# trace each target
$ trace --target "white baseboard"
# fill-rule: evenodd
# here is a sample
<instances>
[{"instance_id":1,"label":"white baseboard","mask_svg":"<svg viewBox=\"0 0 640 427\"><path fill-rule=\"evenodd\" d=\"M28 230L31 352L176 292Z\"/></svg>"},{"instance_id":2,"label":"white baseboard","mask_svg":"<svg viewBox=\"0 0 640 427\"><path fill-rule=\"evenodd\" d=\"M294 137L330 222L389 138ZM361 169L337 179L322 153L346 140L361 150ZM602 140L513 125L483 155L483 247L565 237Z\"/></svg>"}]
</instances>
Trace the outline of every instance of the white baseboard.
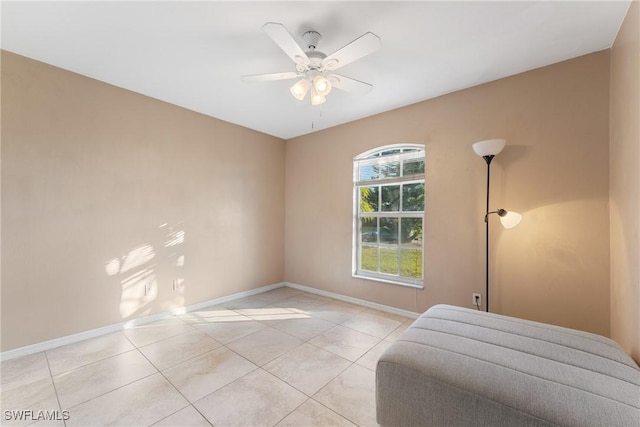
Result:
<instances>
[{"instance_id":1,"label":"white baseboard","mask_svg":"<svg viewBox=\"0 0 640 427\"><path fill-rule=\"evenodd\" d=\"M269 291L286 285L285 281L270 285L268 285L219 298L198 303L184 307L177 308L170 311L159 313L106 326L30 345L6 351L0 353L0 361L8 360L23 356L48 350L77 342L145 324L170 317L175 315L193 311L206 307L223 303Z\"/></svg>"},{"instance_id":2,"label":"white baseboard","mask_svg":"<svg viewBox=\"0 0 640 427\"><path fill-rule=\"evenodd\" d=\"M6 351L0 353L0 362L48 350L81 341L156 321L176 315L198 310L209 306L216 305L265 292L285 286L299 290L355 304L410 318L416 318L421 314L335 293L301 285L288 282L281 282L272 285L268 285L219 298L198 303L164 312L122 322L38 343Z\"/></svg>"},{"instance_id":3,"label":"white baseboard","mask_svg":"<svg viewBox=\"0 0 640 427\"><path fill-rule=\"evenodd\" d=\"M285 286L300 290L306 292L315 294L359 305L394 314L414 319L419 317L421 313L418 313L389 306L372 302L327 291L288 282L283 282Z\"/></svg>"}]
</instances>

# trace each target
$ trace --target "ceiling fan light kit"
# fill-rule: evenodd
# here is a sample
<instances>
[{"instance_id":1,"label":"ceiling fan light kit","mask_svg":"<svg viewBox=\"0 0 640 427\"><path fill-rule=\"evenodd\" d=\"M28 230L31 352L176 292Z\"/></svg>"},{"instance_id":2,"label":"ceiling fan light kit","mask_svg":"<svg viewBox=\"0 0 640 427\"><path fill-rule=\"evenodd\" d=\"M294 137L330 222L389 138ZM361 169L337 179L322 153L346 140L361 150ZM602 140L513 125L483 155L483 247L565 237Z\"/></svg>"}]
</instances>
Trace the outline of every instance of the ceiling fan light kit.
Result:
<instances>
[{"instance_id":1,"label":"ceiling fan light kit","mask_svg":"<svg viewBox=\"0 0 640 427\"><path fill-rule=\"evenodd\" d=\"M310 101L311 99L311 104L315 106L323 104L326 100L325 96L322 95L318 93L315 89L316 88L312 86L311 90L311 94Z\"/></svg>"},{"instance_id":2,"label":"ceiling fan light kit","mask_svg":"<svg viewBox=\"0 0 640 427\"><path fill-rule=\"evenodd\" d=\"M297 99L301 101L305 98L308 91L312 84L306 79L301 79L290 88L291 94Z\"/></svg>"},{"instance_id":3,"label":"ceiling fan light kit","mask_svg":"<svg viewBox=\"0 0 640 427\"><path fill-rule=\"evenodd\" d=\"M269 22L261 28L295 63L296 71L242 76L243 81L256 82L280 80L299 78L297 82L290 87L290 92L294 98L300 101L304 100L310 91L310 103L315 106L326 102L326 97L334 87L341 90L357 94L367 94L371 89L373 85L354 79L333 73L333 71L379 49L381 45L379 37L371 32L366 33L329 56L315 49L322 37L317 31L306 31L302 37L307 50L305 51L300 47L282 24Z\"/></svg>"},{"instance_id":4,"label":"ceiling fan light kit","mask_svg":"<svg viewBox=\"0 0 640 427\"><path fill-rule=\"evenodd\" d=\"M313 84L314 88L318 94L324 96L328 95L331 90L332 86L330 81L326 78L322 76L318 75L320 76L316 76L313 80Z\"/></svg>"}]
</instances>

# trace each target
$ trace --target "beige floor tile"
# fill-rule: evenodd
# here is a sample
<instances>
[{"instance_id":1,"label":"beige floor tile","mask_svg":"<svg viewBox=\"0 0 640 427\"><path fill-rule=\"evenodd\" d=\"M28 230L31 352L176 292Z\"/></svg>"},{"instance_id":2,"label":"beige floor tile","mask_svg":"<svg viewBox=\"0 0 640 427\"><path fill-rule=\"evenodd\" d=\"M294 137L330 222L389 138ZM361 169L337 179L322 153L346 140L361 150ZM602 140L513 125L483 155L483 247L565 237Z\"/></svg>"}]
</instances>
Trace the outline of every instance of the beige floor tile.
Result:
<instances>
[{"instance_id":1,"label":"beige floor tile","mask_svg":"<svg viewBox=\"0 0 640 427\"><path fill-rule=\"evenodd\" d=\"M272 314L263 314L251 315L250 318L261 322L268 326L272 326L279 323L284 320L299 319L306 319L311 318L311 316L303 313L289 312L290 313Z\"/></svg>"},{"instance_id":2,"label":"beige floor tile","mask_svg":"<svg viewBox=\"0 0 640 427\"><path fill-rule=\"evenodd\" d=\"M292 288L283 286L283 287L278 288L261 294L264 299L268 299L272 302L277 301L288 298L302 293L302 291Z\"/></svg>"},{"instance_id":3,"label":"beige floor tile","mask_svg":"<svg viewBox=\"0 0 640 427\"><path fill-rule=\"evenodd\" d=\"M375 425L374 386L376 363L381 354L414 320L286 287L282 287L265 293L205 308L145 325L1 363L2 391L0 402L3 409L69 410L71 417L67 425L204 425L275 425ZM32 425L65 425L61 420L44 420Z\"/></svg>"},{"instance_id":4,"label":"beige floor tile","mask_svg":"<svg viewBox=\"0 0 640 427\"><path fill-rule=\"evenodd\" d=\"M330 307L334 307L339 310L348 313L353 313L357 314L367 310L367 307L339 300L336 300L326 306Z\"/></svg>"},{"instance_id":5,"label":"beige floor tile","mask_svg":"<svg viewBox=\"0 0 640 427\"><path fill-rule=\"evenodd\" d=\"M153 425L155 427L208 427L212 425L191 405L175 413Z\"/></svg>"},{"instance_id":6,"label":"beige floor tile","mask_svg":"<svg viewBox=\"0 0 640 427\"><path fill-rule=\"evenodd\" d=\"M227 322L231 322L243 319L245 317L235 311L222 307L218 308L207 308L178 315L176 317L188 323Z\"/></svg>"},{"instance_id":7,"label":"beige floor tile","mask_svg":"<svg viewBox=\"0 0 640 427\"><path fill-rule=\"evenodd\" d=\"M196 408L215 426L273 426L290 413L307 399L305 395L263 370L259 369L247 375L195 403Z\"/></svg>"},{"instance_id":8,"label":"beige floor tile","mask_svg":"<svg viewBox=\"0 0 640 427\"><path fill-rule=\"evenodd\" d=\"M170 318L138 326L124 330L124 333L129 340L137 347L145 346L186 332L193 331L193 327L180 319L175 317Z\"/></svg>"},{"instance_id":9,"label":"beige floor tile","mask_svg":"<svg viewBox=\"0 0 640 427\"><path fill-rule=\"evenodd\" d=\"M229 322L225 321L221 322L210 323L194 324L197 329L205 333L217 341L224 345L236 340L244 337L262 329L267 328L265 324L255 320L252 320L245 316L237 321Z\"/></svg>"},{"instance_id":10,"label":"beige floor tile","mask_svg":"<svg viewBox=\"0 0 640 427\"><path fill-rule=\"evenodd\" d=\"M67 409L128 384L157 372L151 363L137 350L127 352L62 373L53 377L61 407Z\"/></svg>"},{"instance_id":11,"label":"beige floor tile","mask_svg":"<svg viewBox=\"0 0 640 427\"><path fill-rule=\"evenodd\" d=\"M342 325L379 338L384 338L402 324L401 321L390 319L371 312L364 311L356 316L342 323Z\"/></svg>"},{"instance_id":12,"label":"beige floor tile","mask_svg":"<svg viewBox=\"0 0 640 427\"><path fill-rule=\"evenodd\" d=\"M354 317L364 311L367 308L342 301L336 300L320 306L311 310L313 317L319 317L339 324Z\"/></svg>"},{"instance_id":13,"label":"beige floor tile","mask_svg":"<svg viewBox=\"0 0 640 427\"><path fill-rule=\"evenodd\" d=\"M370 308L366 308L363 312L363 314L370 314L376 316L387 318L393 320L395 320L401 323L407 320L408 320L408 318L404 316Z\"/></svg>"},{"instance_id":14,"label":"beige floor tile","mask_svg":"<svg viewBox=\"0 0 640 427\"><path fill-rule=\"evenodd\" d=\"M2 425L18 426L31 424L37 420L37 411L59 411L60 409L51 377L16 387L10 390L3 390L0 394L0 408L2 411ZM22 413L17 413L14 411L34 411L34 414Z\"/></svg>"},{"instance_id":15,"label":"beige floor tile","mask_svg":"<svg viewBox=\"0 0 640 427\"><path fill-rule=\"evenodd\" d=\"M64 419L64 415L61 413L57 413L59 414L54 414L52 418L50 419L41 420L29 425L31 427L65 427Z\"/></svg>"},{"instance_id":16,"label":"beige floor tile","mask_svg":"<svg viewBox=\"0 0 640 427\"><path fill-rule=\"evenodd\" d=\"M274 359L300 345L303 341L285 333L269 327L228 344L227 347L256 364L260 366Z\"/></svg>"},{"instance_id":17,"label":"beige floor tile","mask_svg":"<svg viewBox=\"0 0 640 427\"><path fill-rule=\"evenodd\" d=\"M375 346L359 359L355 362L360 365L375 372L378 360L384 351L392 344L390 341L383 340Z\"/></svg>"},{"instance_id":18,"label":"beige floor tile","mask_svg":"<svg viewBox=\"0 0 640 427\"><path fill-rule=\"evenodd\" d=\"M259 293L258 294L224 303L222 304L228 309L234 310L239 309L260 308L268 305L271 301L267 298L262 297Z\"/></svg>"},{"instance_id":19,"label":"beige floor tile","mask_svg":"<svg viewBox=\"0 0 640 427\"><path fill-rule=\"evenodd\" d=\"M306 341L322 333L335 326L334 323L324 319L308 317L310 318L294 319L287 319L277 323L273 327L303 340Z\"/></svg>"},{"instance_id":20,"label":"beige floor tile","mask_svg":"<svg viewBox=\"0 0 640 427\"><path fill-rule=\"evenodd\" d=\"M48 363L44 352L41 352L5 361L0 364L1 384L2 391L7 391L17 387L32 383L44 379L50 378L50 373Z\"/></svg>"},{"instance_id":21,"label":"beige floor tile","mask_svg":"<svg viewBox=\"0 0 640 427\"><path fill-rule=\"evenodd\" d=\"M163 373L171 382L190 402L194 402L228 384L257 368L258 367L237 354L224 347L221 347L163 371Z\"/></svg>"},{"instance_id":22,"label":"beige floor tile","mask_svg":"<svg viewBox=\"0 0 640 427\"><path fill-rule=\"evenodd\" d=\"M189 404L161 374L158 373L127 385L70 409L70 419L66 422L67 426L91 426L108 425L135 426L150 425L187 406Z\"/></svg>"},{"instance_id":23,"label":"beige floor tile","mask_svg":"<svg viewBox=\"0 0 640 427\"><path fill-rule=\"evenodd\" d=\"M346 427L356 426L355 425L326 407L312 399L309 399L279 423L278 422L277 427L323 427L327 426Z\"/></svg>"},{"instance_id":24,"label":"beige floor tile","mask_svg":"<svg viewBox=\"0 0 640 427\"><path fill-rule=\"evenodd\" d=\"M314 345L351 361L355 361L377 344L379 343L380 339L343 326L338 325L333 328L313 338L308 342Z\"/></svg>"},{"instance_id":25,"label":"beige floor tile","mask_svg":"<svg viewBox=\"0 0 640 427\"><path fill-rule=\"evenodd\" d=\"M375 392L375 373L370 370L355 364L354 364L317 393L313 398L350 421L360 426L377 426L376 417Z\"/></svg>"},{"instance_id":26,"label":"beige floor tile","mask_svg":"<svg viewBox=\"0 0 640 427\"><path fill-rule=\"evenodd\" d=\"M279 320L295 318L299 317L301 315L296 311L281 307L263 307L261 308L242 308L235 310L239 313L252 319L261 318L259 319Z\"/></svg>"},{"instance_id":27,"label":"beige floor tile","mask_svg":"<svg viewBox=\"0 0 640 427\"><path fill-rule=\"evenodd\" d=\"M409 319L404 322L388 335L384 339L393 342L394 341L406 331L409 326L416 320L414 319Z\"/></svg>"},{"instance_id":28,"label":"beige floor tile","mask_svg":"<svg viewBox=\"0 0 640 427\"><path fill-rule=\"evenodd\" d=\"M63 372L134 349L135 348L127 338L120 332L114 333L78 342L46 351L47 356L52 375L56 375Z\"/></svg>"},{"instance_id":29,"label":"beige floor tile","mask_svg":"<svg viewBox=\"0 0 640 427\"><path fill-rule=\"evenodd\" d=\"M349 366L351 362L334 354L328 352L309 344L302 344L302 345L267 364L263 368L299 390L310 396L315 393L337 376Z\"/></svg>"},{"instance_id":30,"label":"beige floor tile","mask_svg":"<svg viewBox=\"0 0 640 427\"><path fill-rule=\"evenodd\" d=\"M287 308L293 308L301 310L316 308L320 306L328 303L334 301L333 299L319 295L307 293L300 293L302 294L295 295L289 298L278 301L273 304L276 305Z\"/></svg>"},{"instance_id":31,"label":"beige floor tile","mask_svg":"<svg viewBox=\"0 0 640 427\"><path fill-rule=\"evenodd\" d=\"M351 319L360 313L353 313L342 311L330 303L314 309L309 310L310 315L315 318L321 318L332 322L336 324L340 324L346 321Z\"/></svg>"},{"instance_id":32,"label":"beige floor tile","mask_svg":"<svg viewBox=\"0 0 640 427\"><path fill-rule=\"evenodd\" d=\"M194 357L205 353L221 346L221 344L202 332L194 329L193 331L188 332L142 347L139 349L153 364L158 370L163 370Z\"/></svg>"}]
</instances>

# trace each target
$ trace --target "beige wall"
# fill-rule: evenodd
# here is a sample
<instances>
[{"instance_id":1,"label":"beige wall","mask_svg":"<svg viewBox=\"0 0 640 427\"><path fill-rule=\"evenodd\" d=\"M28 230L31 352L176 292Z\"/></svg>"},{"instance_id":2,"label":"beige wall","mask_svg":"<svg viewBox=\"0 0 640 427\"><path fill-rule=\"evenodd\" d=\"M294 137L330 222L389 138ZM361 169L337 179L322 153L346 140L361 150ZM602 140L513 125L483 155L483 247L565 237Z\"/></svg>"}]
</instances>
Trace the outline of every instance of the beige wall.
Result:
<instances>
[{"instance_id":1,"label":"beige wall","mask_svg":"<svg viewBox=\"0 0 640 427\"><path fill-rule=\"evenodd\" d=\"M635 3L611 56L611 137L626 134L611 149L611 280L622 284L611 289L611 317L609 307L609 52L603 51L298 138L286 142L5 52L2 56L2 351L274 283L288 281L414 311L442 302L470 307L471 292L484 292L484 192L486 164L471 151L472 142L493 137L506 137L508 146L492 163L492 208L502 207L522 212L525 220L515 230L502 230L496 217L491 224L491 311L572 327L607 335L611 333L628 348L638 350L638 305L628 301L629 293L638 302L638 196L638 155L638 132L633 136L633 112L629 113L627 87L638 90L637 81L627 76L625 34L637 34L637 7ZM352 157L372 148L398 142L425 143L427 156L427 181L424 291L351 278L352 188ZM172 279L185 279L183 291L172 292ZM628 177L635 172L635 187L627 189ZM144 297L146 283L152 283L152 295ZM631 258L623 263L615 251ZM616 175L626 183L617 187ZM625 204L622 215L616 204Z\"/></svg>"},{"instance_id":2,"label":"beige wall","mask_svg":"<svg viewBox=\"0 0 640 427\"><path fill-rule=\"evenodd\" d=\"M282 281L284 265L284 141L205 116L3 51L2 54L2 351L7 350ZM172 289L173 279L184 279L184 288L176 293ZM144 286L151 283L151 295L144 297Z\"/></svg>"},{"instance_id":3,"label":"beige wall","mask_svg":"<svg viewBox=\"0 0 640 427\"><path fill-rule=\"evenodd\" d=\"M633 1L611 51L611 97L610 112L611 116L610 151L611 286L611 336L623 346L639 363L640 360L640 104L640 3Z\"/></svg>"},{"instance_id":4,"label":"beige wall","mask_svg":"<svg viewBox=\"0 0 640 427\"><path fill-rule=\"evenodd\" d=\"M517 229L503 230L495 217L491 224L491 311L609 335L609 151L609 52L603 51L454 93L286 142L286 202L285 276L288 281L414 311L421 311L438 302L471 307L472 292L484 292L484 210L486 163L472 152L471 144L482 139L506 137L508 146L492 163L492 208L506 208L521 212L525 217ZM425 290L420 290L351 278L352 225L352 157L374 147L399 142L421 143L426 145Z\"/></svg>"}]
</instances>

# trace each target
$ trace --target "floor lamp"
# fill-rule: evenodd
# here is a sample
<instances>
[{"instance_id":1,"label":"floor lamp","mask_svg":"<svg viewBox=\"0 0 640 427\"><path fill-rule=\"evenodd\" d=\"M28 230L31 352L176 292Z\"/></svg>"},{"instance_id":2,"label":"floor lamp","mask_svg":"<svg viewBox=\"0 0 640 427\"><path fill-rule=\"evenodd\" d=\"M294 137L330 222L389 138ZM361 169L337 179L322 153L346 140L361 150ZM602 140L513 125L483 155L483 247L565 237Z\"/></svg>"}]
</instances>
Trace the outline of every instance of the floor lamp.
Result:
<instances>
[{"instance_id":1,"label":"floor lamp","mask_svg":"<svg viewBox=\"0 0 640 427\"><path fill-rule=\"evenodd\" d=\"M485 271L486 275L485 294L485 304L486 312L489 312L489 227L488 218L490 214L497 214L500 218L501 223L505 229L512 228L518 225L522 218L519 213L502 209L490 211L490 197L490 165L493 158L503 150L506 142L504 139L491 139L474 143L472 147L475 153L486 161L487 165L486 203L486 208L484 217L486 237L485 244Z\"/></svg>"}]
</instances>

